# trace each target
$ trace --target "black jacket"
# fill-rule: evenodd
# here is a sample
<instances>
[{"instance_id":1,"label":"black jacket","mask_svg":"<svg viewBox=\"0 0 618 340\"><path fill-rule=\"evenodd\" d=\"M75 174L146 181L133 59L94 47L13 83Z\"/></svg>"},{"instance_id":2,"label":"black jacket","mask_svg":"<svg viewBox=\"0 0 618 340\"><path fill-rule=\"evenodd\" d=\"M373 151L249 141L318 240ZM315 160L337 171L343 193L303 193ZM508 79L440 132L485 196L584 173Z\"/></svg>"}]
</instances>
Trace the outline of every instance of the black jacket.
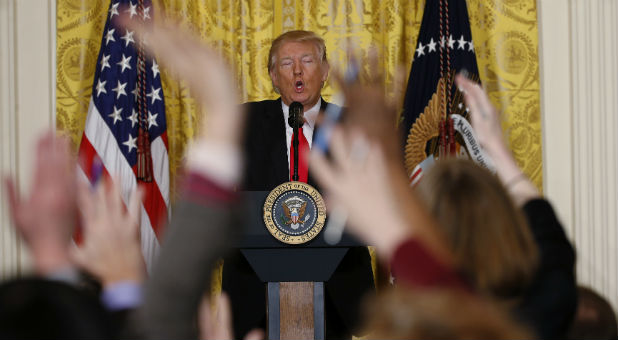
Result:
<instances>
[{"instance_id":1,"label":"black jacket","mask_svg":"<svg viewBox=\"0 0 618 340\"><path fill-rule=\"evenodd\" d=\"M280 184L289 181L289 174L286 138L286 127L280 99L246 103L243 107L248 111L245 139L246 162L244 181L241 190L254 191L270 191ZM359 328L360 302L366 292L375 292L369 252L366 247L352 247L347 253L331 278L326 284L325 312L326 316L326 338L349 338ZM222 287L231 297L235 336L240 339L250 330L257 327L265 327L265 285L258 278L239 251L225 259L224 263ZM308 183L318 189L309 172ZM321 111L329 104L322 100Z\"/></svg>"}]
</instances>

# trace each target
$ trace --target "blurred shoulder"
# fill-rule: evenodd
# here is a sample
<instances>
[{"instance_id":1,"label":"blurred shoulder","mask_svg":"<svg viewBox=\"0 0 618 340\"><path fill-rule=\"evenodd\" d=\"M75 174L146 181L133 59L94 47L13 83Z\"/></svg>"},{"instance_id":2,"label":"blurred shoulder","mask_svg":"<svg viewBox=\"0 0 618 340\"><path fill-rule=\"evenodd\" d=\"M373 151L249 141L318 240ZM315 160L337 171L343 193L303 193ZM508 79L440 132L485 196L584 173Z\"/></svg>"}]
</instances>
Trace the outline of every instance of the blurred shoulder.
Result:
<instances>
[{"instance_id":1,"label":"blurred shoulder","mask_svg":"<svg viewBox=\"0 0 618 340\"><path fill-rule=\"evenodd\" d=\"M243 108L251 115L261 112L269 112L273 110L281 107L279 98L274 100L265 100L261 101L247 102L242 104Z\"/></svg>"}]
</instances>

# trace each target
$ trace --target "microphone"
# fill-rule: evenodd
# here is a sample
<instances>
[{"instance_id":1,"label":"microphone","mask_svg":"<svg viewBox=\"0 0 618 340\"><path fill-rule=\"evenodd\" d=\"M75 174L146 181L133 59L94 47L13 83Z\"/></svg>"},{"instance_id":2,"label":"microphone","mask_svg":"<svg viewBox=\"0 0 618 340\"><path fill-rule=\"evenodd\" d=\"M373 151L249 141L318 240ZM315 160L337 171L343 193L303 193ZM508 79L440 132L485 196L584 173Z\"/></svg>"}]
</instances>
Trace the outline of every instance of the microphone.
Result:
<instances>
[{"instance_id":1,"label":"microphone","mask_svg":"<svg viewBox=\"0 0 618 340\"><path fill-rule=\"evenodd\" d=\"M298 102L293 102L290 104L289 111L288 124L294 130L292 143L294 148L293 157L294 163L292 179L294 181L298 181L298 161L299 155L298 151L299 139L298 135L299 133L299 129L304 125L303 112L303 105Z\"/></svg>"},{"instance_id":2,"label":"microphone","mask_svg":"<svg viewBox=\"0 0 618 340\"><path fill-rule=\"evenodd\" d=\"M301 103L297 102L292 102L289 107L289 113L288 122L289 126L293 128L293 129L300 128L302 127L304 123L303 116L303 106Z\"/></svg>"}]
</instances>

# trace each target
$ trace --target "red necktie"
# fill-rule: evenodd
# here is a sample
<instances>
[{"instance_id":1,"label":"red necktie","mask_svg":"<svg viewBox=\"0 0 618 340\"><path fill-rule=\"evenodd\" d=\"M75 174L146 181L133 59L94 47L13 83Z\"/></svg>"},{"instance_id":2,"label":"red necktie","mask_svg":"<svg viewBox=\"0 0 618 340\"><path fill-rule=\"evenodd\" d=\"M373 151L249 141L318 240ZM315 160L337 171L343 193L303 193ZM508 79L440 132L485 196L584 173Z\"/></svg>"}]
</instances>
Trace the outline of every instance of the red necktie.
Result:
<instances>
[{"instance_id":1,"label":"red necktie","mask_svg":"<svg viewBox=\"0 0 618 340\"><path fill-rule=\"evenodd\" d=\"M309 147L308 142L304 135L302 127L298 129L299 133L299 142L298 147L299 151L298 164L298 181L307 183L308 169L307 159L305 156L309 151ZM294 148L293 144L294 136L293 134L290 146L290 177L290 181L292 181L294 170Z\"/></svg>"}]
</instances>

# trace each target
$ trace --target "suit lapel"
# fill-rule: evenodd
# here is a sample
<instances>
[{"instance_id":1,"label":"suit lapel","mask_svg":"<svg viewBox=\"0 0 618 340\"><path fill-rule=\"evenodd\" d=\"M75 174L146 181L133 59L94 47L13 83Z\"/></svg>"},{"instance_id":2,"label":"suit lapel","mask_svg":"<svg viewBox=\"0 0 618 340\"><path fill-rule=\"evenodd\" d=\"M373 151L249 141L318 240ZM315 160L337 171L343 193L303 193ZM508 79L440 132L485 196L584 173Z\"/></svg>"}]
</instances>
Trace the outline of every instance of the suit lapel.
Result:
<instances>
[{"instance_id":1,"label":"suit lapel","mask_svg":"<svg viewBox=\"0 0 618 340\"><path fill-rule=\"evenodd\" d=\"M269 126L265 126L265 131L269 131L267 138L269 138L271 145L270 164L272 171L269 172L269 182L271 183L272 189L276 186L289 180L289 172L286 139L286 127L280 99L280 98L272 103L273 107L268 111L270 116L266 123Z\"/></svg>"}]
</instances>

